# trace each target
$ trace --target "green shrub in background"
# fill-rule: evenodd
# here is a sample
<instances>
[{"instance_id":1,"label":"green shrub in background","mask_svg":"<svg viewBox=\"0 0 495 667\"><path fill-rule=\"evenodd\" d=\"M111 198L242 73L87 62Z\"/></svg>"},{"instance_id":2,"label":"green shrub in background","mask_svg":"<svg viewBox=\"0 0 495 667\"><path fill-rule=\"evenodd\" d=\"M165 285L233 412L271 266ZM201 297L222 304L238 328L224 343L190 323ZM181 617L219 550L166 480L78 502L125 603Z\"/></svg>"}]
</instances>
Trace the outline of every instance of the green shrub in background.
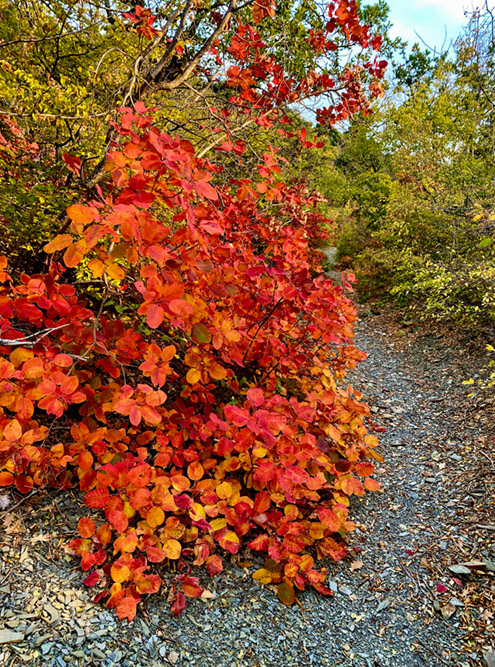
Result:
<instances>
[{"instance_id":1,"label":"green shrub in background","mask_svg":"<svg viewBox=\"0 0 495 667\"><path fill-rule=\"evenodd\" d=\"M362 295L393 299L400 307L412 307L422 316L480 325L495 321L495 258L493 249L495 186L495 82L492 75L495 58L493 19L489 13L478 12L473 14L466 28L455 44L452 53L434 59L415 46L404 65L395 68L395 81L372 117L357 117L339 138L337 155L329 177L336 185L331 203L339 208L338 258L343 265L355 267Z\"/></svg>"}]
</instances>

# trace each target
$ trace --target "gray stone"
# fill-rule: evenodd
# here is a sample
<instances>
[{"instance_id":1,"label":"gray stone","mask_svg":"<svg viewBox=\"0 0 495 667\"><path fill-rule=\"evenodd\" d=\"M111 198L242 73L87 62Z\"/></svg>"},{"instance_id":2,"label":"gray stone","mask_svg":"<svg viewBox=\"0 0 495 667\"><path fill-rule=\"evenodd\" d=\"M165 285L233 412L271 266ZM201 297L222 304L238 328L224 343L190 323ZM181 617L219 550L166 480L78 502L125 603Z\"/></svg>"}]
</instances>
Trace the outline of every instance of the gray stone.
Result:
<instances>
[{"instance_id":1,"label":"gray stone","mask_svg":"<svg viewBox=\"0 0 495 667\"><path fill-rule=\"evenodd\" d=\"M462 565L453 565L448 567L448 568L452 573L462 575L470 575L472 571L468 568Z\"/></svg>"},{"instance_id":2,"label":"gray stone","mask_svg":"<svg viewBox=\"0 0 495 667\"><path fill-rule=\"evenodd\" d=\"M24 634L22 633L4 629L5 630L0 630L0 644L9 644L16 643L20 642L24 640Z\"/></svg>"}]
</instances>

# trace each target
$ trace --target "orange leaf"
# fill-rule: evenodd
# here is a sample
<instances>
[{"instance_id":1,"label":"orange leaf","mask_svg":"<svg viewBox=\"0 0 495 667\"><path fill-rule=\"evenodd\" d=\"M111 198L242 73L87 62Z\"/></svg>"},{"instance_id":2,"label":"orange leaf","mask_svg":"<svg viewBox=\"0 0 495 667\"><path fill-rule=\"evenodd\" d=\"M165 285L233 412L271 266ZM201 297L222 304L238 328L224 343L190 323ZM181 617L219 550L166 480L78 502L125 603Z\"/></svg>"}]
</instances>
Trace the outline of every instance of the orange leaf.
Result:
<instances>
[{"instance_id":1,"label":"orange leaf","mask_svg":"<svg viewBox=\"0 0 495 667\"><path fill-rule=\"evenodd\" d=\"M98 488L90 491L86 493L84 499L86 504L89 508L96 509L101 509L105 508L109 501L110 496L107 488Z\"/></svg>"},{"instance_id":2,"label":"orange leaf","mask_svg":"<svg viewBox=\"0 0 495 667\"><path fill-rule=\"evenodd\" d=\"M109 276L113 279L119 281L123 280L125 277L125 273L122 268L118 265L113 262L109 264L108 263L106 271Z\"/></svg>"},{"instance_id":3,"label":"orange leaf","mask_svg":"<svg viewBox=\"0 0 495 667\"><path fill-rule=\"evenodd\" d=\"M105 523L98 527L96 532L98 540L102 544L107 544L111 541L112 537L112 532L111 528L109 524Z\"/></svg>"},{"instance_id":4,"label":"orange leaf","mask_svg":"<svg viewBox=\"0 0 495 667\"><path fill-rule=\"evenodd\" d=\"M137 535L135 531L128 531L118 537L115 541L113 545L114 549L114 554L116 551L120 551L123 553L131 553L137 548L139 540Z\"/></svg>"},{"instance_id":5,"label":"orange leaf","mask_svg":"<svg viewBox=\"0 0 495 667\"><path fill-rule=\"evenodd\" d=\"M231 497L233 492L233 490L231 484L225 481L221 483L216 487L216 492L219 498L223 499L227 499Z\"/></svg>"},{"instance_id":6,"label":"orange leaf","mask_svg":"<svg viewBox=\"0 0 495 667\"><path fill-rule=\"evenodd\" d=\"M95 258L91 260L88 264L88 268L90 269L92 273L94 278L99 278L104 274L105 270L105 264L100 260Z\"/></svg>"},{"instance_id":7,"label":"orange leaf","mask_svg":"<svg viewBox=\"0 0 495 667\"><path fill-rule=\"evenodd\" d=\"M369 477L365 479L364 484L365 488L369 490L370 491L378 491L381 487L380 483L376 480Z\"/></svg>"},{"instance_id":8,"label":"orange leaf","mask_svg":"<svg viewBox=\"0 0 495 667\"><path fill-rule=\"evenodd\" d=\"M155 506L148 511L146 515L146 520L151 528L155 528L163 523L165 519L165 515L163 510L159 507Z\"/></svg>"},{"instance_id":9,"label":"orange leaf","mask_svg":"<svg viewBox=\"0 0 495 667\"><path fill-rule=\"evenodd\" d=\"M14 419L8 423L3 432L3 436L6 441L12 442L16 441L20 439L22 435L22 428L20 424L17 419Z\"/></svg>"},{"instance_id":10,"label":"orange leaf","mask_svg":"<svg viewBox=\"0 0 495 667\"><path fill-rule=\"evenodd\" d=\"M58 354L54 357L53 361L57 366L65 368L72 366L73 362L73 360L69 355L65 354Z\"/></svg>"},{"instance_id":11,"label":"orange leaf","mask_svg":"<svg viewBox=\"0 0 495 667\"><path fill-rule=\"evenodd\" d=\"M223 570L223 565L221 560L218 555L212 555L207 558L206 562L206 566L211 577L213 577L217 574L221 573Z\"/></svg>"},{"instance_id":12,"label":"orange leaf","mask_svg":"<svg viewBox=\"0 0 495 667\"><path fill-rule=\"evenodd\" d=\"M95 532L95 525L91 518L82 517L78 522L78 531L82 538L89 538L93 536Z\"/></svg>"},{"instance_id":13,"label":"orange leaf","mask_svg":"<svg viewBox=\"0 0 495 667\"><path fill-rule=\"evenodd\" d=\"M186 577L183 581L183 590L184 594L188 597L201 597L203 592L203 588L199 585L197 577Z\"/></svg>"},{"instance_id":14,"label":"orange leaf","mask_svg":"<svg viewBox=\"0 0 495 667\"><path fill-rule=\"evenodd\" d=\"M199 461L194 461L187 467L187 473L188 477L192 480L199 480L203 477L204 473L204 469Z\"/></svg>"},{"instance_id":15,"label":"orange leaf","mask_svg":"<svg viewBox=\"0 0 495 667\"><path fill-rule=\"evenodd\" d=\"M79 379L75 376L67 376L62 382L60 386L61 391L66 395L70 395L74 393L77 388L79 384Z\"/></svg>"},{"instance_id":16,"label":"orange leaf","mask_svg":"<svg viewBox=\"0 0 495 667\"><path fill-rule=\"evenodd\" d=\"M81 239L76 243L68 246L66 251L64 254L64 261L65 265L69 268L73 268L79 264L84 257L86 253L87 249L87 245L85 239Z\"/></svg>"},{"instance_id":17,"label":"orange leaf","mask_svg":"<svg viewBox=\"0 0 495 667\"><path fill-rule=\"evenodd\" d=\"M320 520L330 531L334 532L338 532L341 527L341 521L337 515L331 510L326 508L320 507L318 510L318 516Z\"/></svg>"},{"instance_id":18,"label":"orange leaf","mask_svg":"<svg viewBox=\"0 0 495 667\"><path fill-rule=\"evenodd\" d=\"M117 615L120 620L126 619L130 622L135 618L137 607L139 600L131 596L126 596L122 601L118 603L115 609Z\"/></svg>"},{"instance_id":19,"label":"orange leaf","mask_svg":"<svg viewBox=\"0 0 495 667\"><path fill-rule=\"evenodd\" d=\"M112 565L111 570L111 576L113 581L117 583L121 583L128 580L131 576L131 572L128 566L117 561Z\"/></svg>"},{"instance_id":20,"label":"orange leaf","mask_svg":"<svg viewBox=\"0 0 495 667\"><path fill-rule=\"evenodd\" d=\"M44 246L44 251L49 254L62 250L66 248L71 245L74 239L70 234L60 234L62 235L57 235L54 239Z\"/></svg>"},{"instance_id":21,"label":"orange leaf","mask_svg":"<svg viewBox=\"0 0 495 667\"><path fill-rule=\"evenodd\" d=\"M81 225L85 225L91 223L96 219L97 211L92 207L76 204L68 207L66 211L68 216L71 220L77 224Z\"/></svg>"},{"instance_id":22,"label":"orange leaf","mask_svg":"<svg viewBox=\"0 0 495 667\"><path fill-rule=\"evenodd\" d=\"M215 380L224 380L227 376L227 371L221 366L215 362L210 367L208 370L210 377Z\"/></svg>"},{"instance_id":23,"label":"orange leaf","mask_svg":"<svg viewBox=\"0 0 495 667\"><path fill-rule=\"evenodd\" d=\"M364 477L368 477L372 475L375 469L374 465L369 462L360 462L362 463L357 463L355 467L355 471L359 476Z\"/></svg>"},{"instance_id":24,"label":"orange leaf","mask_svg":"<svg viewBox=\"0 0 495 667\"><path fill-rule=\"evenodd\" d=\"M92 467L94 460L94 456L87 450L83 450L79 455L77 460L79 467L83 470L88 470Z\"/></svg>"},{"instance_id":25,"label":"orange leaf","mask_svg":"<svg viewBox=\"0 0 495 667\"><path fill-rule=\"evenodd\" d=\"M162 322L164 318L165 311L160 305L156 304L151 304L148 309L146 315L147 319L147 323L150 328L155 329L159 327Z\"/></svg>"},{"instance_id":26,"label":"orange leaf","mask_svg":"<svg viewBox=\"0 0 495 667\"><path fill-rule=\"evenodd\" d=\"M353 476L349 475L350 476L343 477L341 481L341 487L345 494L349 496L353 495L362 496L364 495L364 489L362 483Z\"/></svg>"},{"instance_id":27,"label":"orange leaf","mask_svg":"<svg viewBox=\"0 0 495 667\"><path fill-rule=\"evenodd\" d=\"M191 304L186 301L187 300L181 299L172 299L168 304L171 311L175 314L184 317L188 315L192 314L193 310Z\"/></svg>"},{"instance_id":28,"label":"orange leaf","mask_svg":"<svg viewBox=\"0 0 495 667\"><path fill-rule=\"evenodd\" d=\"M126 515L120 510L110 510L107 517L109 522L115 529L118 533L122 533L126 531L128 527L128 519Z\"/></svg>"},{"instance_id":29,"label":"orange leaf","mask_svg":"<svg viewBox=\"0 0 495 667\"><path fill-rule=\"evenodd\" d=\"M163 550L155 547L151 547L147 550L146 554L149 562L157 563L162 561L167 557Z\"/></svg>"},{"instance_id":30,"label":"orange leaf","mask_svg":"<svg viewBox=\"0 0 495 667\"><path fill-rule=\"evenodd\" d=\"M13 474L7 471L2 471L4 472L0 472L0 487L7 486L13 484L15 479Z\"/></svg>"}]
</instances>

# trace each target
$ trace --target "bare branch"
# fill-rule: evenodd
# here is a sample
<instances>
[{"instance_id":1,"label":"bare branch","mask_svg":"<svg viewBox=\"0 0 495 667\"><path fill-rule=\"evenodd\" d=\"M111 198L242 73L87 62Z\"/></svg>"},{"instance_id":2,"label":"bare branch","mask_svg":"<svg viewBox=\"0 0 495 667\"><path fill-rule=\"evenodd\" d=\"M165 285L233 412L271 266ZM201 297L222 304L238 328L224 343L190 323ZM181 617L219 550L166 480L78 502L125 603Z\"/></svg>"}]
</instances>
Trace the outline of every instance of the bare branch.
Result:
<instances>
[{"instance_id":1,"label":"bare branch","mask_svg":"<svg viewBox=\"0 0 495 667\"><path fill-rule=\"evenodd\" d=\"M31 334L21 339L10 339L0 338L0 345L11 346L16 346L33 347L49 334L68 326L68 323L62 325Z\"/></svg>"}]
</instances>

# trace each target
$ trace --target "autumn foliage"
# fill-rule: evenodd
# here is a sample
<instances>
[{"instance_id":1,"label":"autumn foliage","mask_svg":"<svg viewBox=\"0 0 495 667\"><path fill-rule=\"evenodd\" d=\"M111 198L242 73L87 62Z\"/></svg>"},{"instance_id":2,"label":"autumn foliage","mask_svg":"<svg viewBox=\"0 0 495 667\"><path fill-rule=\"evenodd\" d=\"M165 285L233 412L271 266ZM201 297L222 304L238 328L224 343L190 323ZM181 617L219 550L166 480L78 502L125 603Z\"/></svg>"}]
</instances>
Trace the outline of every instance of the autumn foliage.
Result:
<instances>
[{"instance_id":1,"label":"autumn foliage","mask_svg":"<svg viewBox=\"0 0 495 667\"><path fill-rule=\"evenodd\" d=\"M200 597L204 591L191 567L204 565L212 577L222 571L224 559L247 548L266 556L265 566L253 575L261 583L277 584L280 600L289 605L307 585L330 596L319 559L341 560L346 554L345 535L355 527L349 516L349 500L379 486L373 478L377 439L370 432L369 411L360 394L344 384L345 374L365 356L352 345L355 308L343 289L322 274L312 242L327 222L317 208L320 198L300 184L284 184L276 148L266 151L254 177L217 184L216 175L223 169L212 160L198 157L191 143L158 130L145 103L122 108L105 166L107 178L93 199L67 208L68 224L45 246L46 272L12 278L4 257L0 266L0 484L27 493L34 487L80 488L88 511L78 522L79 536L70 544L87 575L84 581L121 618L132 619L142 597L160 590L165 578L173 612L180 615L187 597ZM232 56L240 63L228 69L227 82L240 109L247 103L278 112L281 102L297 98L304 86L329 87L330 82L284 80L280 66L266 58L263 67L242 66L250 56L237 45L263 52L254 28L242 26L244 40L233 38ZM333 48L328 36L340 27L354 41L368 42L367 32L356 23L354 2L333 7L326 35L312 35L313 48ZM327 121L367 105L357 72L344 73L341 100L321 113ZM134 23L150 40L154 33L151 14L136 11ZM242 155L244 148L227 137L220 150ZM272 3L256 3L255 22L272 11ZM262 114L256 122L275 122Z\"/></svg>"}]
</instances>

